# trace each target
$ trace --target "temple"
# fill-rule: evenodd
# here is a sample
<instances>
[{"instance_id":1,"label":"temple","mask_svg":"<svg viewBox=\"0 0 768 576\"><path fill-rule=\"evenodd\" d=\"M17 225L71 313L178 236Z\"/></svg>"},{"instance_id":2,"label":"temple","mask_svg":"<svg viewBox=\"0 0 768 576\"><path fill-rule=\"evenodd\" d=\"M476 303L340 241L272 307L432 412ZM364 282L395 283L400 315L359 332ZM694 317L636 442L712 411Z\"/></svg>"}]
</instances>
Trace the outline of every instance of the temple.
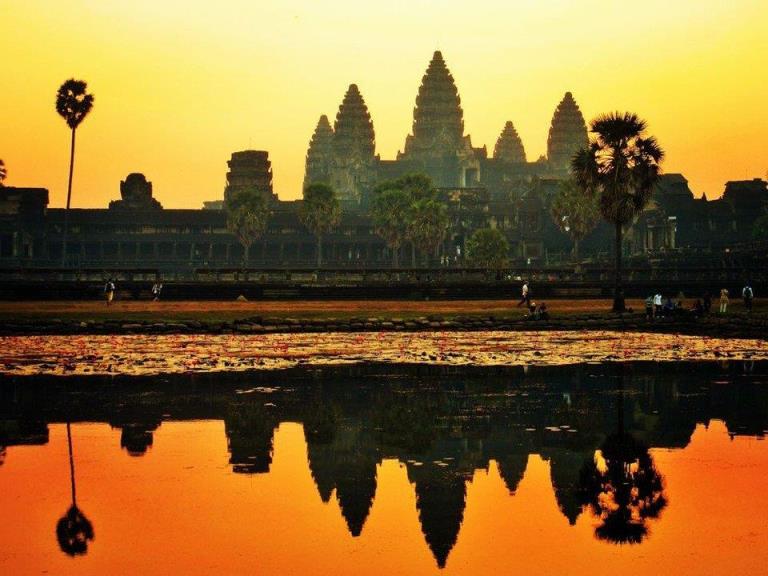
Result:
<instances>
[{"instance_id":1,"label":"temple","mask_svg":"<svg viewBox=\"0 0 768 576\"><path fill-rule=\"evenodd\" d=\"M316 182L332 185L344 210L339 225L324 238L323 260L328 267L390 268L393 254L374 230L368 212L375 186L410 174L428 174L449 211L451 224L445 239L435 254L427 255L430 265L464 266L465 240L478 228L491 227L502 231L510 246L510 264L534 265L567 261L572 241L556 227L548 211L560 181L568 177L569 160L577 149L589 143L587 125L573 94L567 91L553 111L546 146L547 154L531 162L512 120L505 123L490 155L486 146L476 147L466 132L460 92L441 52L434 52L416 93L411 132L394 159L382 159L376 152L374 123L359 86L350 83L331 125L328 115L321 115L311 135L305 158L304 188ZM64 209L48 207L47 189L0 187L0 268L59 267L62 261L75 268L142 267L181 271L207 267L311 267L316 260L316 240L298 219L301 200L281 201L273 189L271 160L266 150L235 151L228 160L224 193L214 193L202 210L163 208L150 181L141 173L131 173L119 185L120 199L110 202L108 209L70 209L66 256L63 251ZM627 254L651 255L670 254L680 250L722 252L752 242L756 219L768 211L768 184L761 179L727 182L723 196L716 200L696 196L681 173L663 174L649 205L626 232L624 249ZM256 189L268 198L271 212L267 229L249 251L249 262L243 262L244 249L226 227L225 198L242 189ZM603 223L581 242L582 254L598 259L608 257L612 229ZM402 246L399 262L406 262L411 246Z\"/></svg>"}]
</instances>

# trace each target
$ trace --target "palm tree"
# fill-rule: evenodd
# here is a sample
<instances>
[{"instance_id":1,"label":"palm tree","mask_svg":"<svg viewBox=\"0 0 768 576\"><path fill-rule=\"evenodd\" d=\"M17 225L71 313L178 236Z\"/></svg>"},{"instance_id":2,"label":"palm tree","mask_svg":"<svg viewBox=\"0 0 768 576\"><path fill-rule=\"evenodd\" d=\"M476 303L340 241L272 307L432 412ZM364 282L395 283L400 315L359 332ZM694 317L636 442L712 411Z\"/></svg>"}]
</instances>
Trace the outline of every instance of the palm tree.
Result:
<instances>
[{"instance_id":1,"label":"palm tree","mask_svg":"<svg viewBox=\"0 0 768 576\"><path fill-rule=\"evenodd\" d=\"M486 269L492 269L497 270L502 268L508 260L510 245L503 233L497 229L483 228L475 231L470 237L467 242L467 257L474 264Z\"/></svg>"},{"instance_id":2,"label":"palm tree","mask_svg":"<svg viewBox=\"0 0 768 576\"><path fill-rule=\"evenodd\" d=\"M238 239L244 249L244 265L248 264L250 247L262 235L266 229L270 212L266 197L261 191L255 188L245 188L226 196L225 209L227 216L227 227Z\"/></svg>"},{"instance_id":3,"label":"palm tree","mask_svg":"<svg viewBox=\"0 0 768 576\"><path fill-rule=\"evenodd\" d=\"M56 112L62 116L71 130L71 146L68 185L62 248L62 267L66 261L66 247L68 228L68 218L71 196L75 149L75 140L76 130L91 110L93 106L94 96L87 93L87 83L81 80L69 79L62 84L57 92L56 103Z\"/></svg>"},{"instance_id":4,"label":"palm tree","mask_svg":"<svg viewBox=\"0 0 768 576\"><path fill-rule=\"evenodd\" d=\"M94 532L92 524L77 506L74 463L73 455L70 422L67 422L67 432L70 468L71 492L72 504L62 518L57 522L56 531L57 540L62 551L70 556L83 555L87 553L88 542L94 539Z\"/></svg>"},{"instance_id":5,"label":"palm tree","mask_svg":"<svg viewBox=\"0 0 768 576\"><path fill-rule=\"evenodd\" d=\"M4 182L7 177L7 170L4 162L1 158L0 161L0 187L4 186Z\"/></svg>"},{"instance_id":6,"label":"palm tree","mask_svg":"<svg viewBox=\"0 0 768 576\"><path fill-rule=\"evenodd\" d=\"M338 198L334 190L326 184L316 183L308 186L304 192L304 197L299 216L304 226L317 236L317 267L320 268L322 261L322 235L328 232L336 226L340 220L341 212Z\"/></svg>"},{"instance_id":7,"label":"palm tree","mask_svg":"<svg viewBox=\"0 0 768 576\"><path fill-rule=\"evenodd\" d=\"M413 246L419 249L424 255L425 264L428 263L429 254L436 251L445 238L450 224L448 212L446 205L438 200L431 198L422 198L414 202L410 209L407 222L408 228L408 236Z\"/></svg>"},{"instance_id":8,"label":"palm tree","mask_svg":"<svg viewBox=\"0 0 768 576\"><path fill-rule=\"evenodd\" d=\"M625 312L621 274L622 235L624 227L630 224L648 203L661 172L660 164L665 154L654 137L645 135L647 124L634 113L614 113L601 115L590 123L590 131L593 135L588 146L577 151L571 162L571 171L579 187L586 193L597 196L603 218L615 226L615 282L613 312Z\"/></svg>"},{"instance_id":9,"label":"palm tree","mask_svg":"<svg viewBox=\"0 0 768 576\"><path fill-rule=\"evenodd\" d=\"M550 213L555 224L564 232L570 236L573 242L573 256L575 261L579 262L579 251L580 241L596 227L600 217L600 209L597 197L582 190L572 178L560 183L558 190L553 199L550 208Z\"/></svg>"},{"instance_id":10,"label":"palm tree","mask_svg":"<svg viewBox=\"0 0 768 576\"><path fill-rule=\"evenodd\" d=\"M371 210L371 217L377 233L392 251L393 259L393 267L397 268L399 264L399 250L406 238L407 232L407 227L406 223L411 203L410 195L404 189L384 189L374 197Z\"/></svg>"}]
</instances>

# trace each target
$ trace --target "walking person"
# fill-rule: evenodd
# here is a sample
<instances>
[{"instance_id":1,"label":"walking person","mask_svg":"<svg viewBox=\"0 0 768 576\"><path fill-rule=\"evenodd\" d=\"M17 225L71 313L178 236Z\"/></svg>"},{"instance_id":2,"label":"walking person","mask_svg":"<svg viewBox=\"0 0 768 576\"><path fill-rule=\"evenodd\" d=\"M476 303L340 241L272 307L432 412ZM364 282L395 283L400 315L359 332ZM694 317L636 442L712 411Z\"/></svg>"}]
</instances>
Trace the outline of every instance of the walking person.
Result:
<instances>
[{"instance_id":1,"label":"walking person","mask_svg":"<svg viewBox=\"0 0 768 576\"><path fill-rule=\"evenodd\" d=\"M753 300L754 295L753 291L749 282L743 287L742 294L745 308L749 314L752 312Z\"/></svg>"},{"instance_id":2,"label":"walking person","mask_svg":"<svg viewBox=\"0 0 768 576\"><path fill-rule=\"evenodd\" d=\"M158 301L160 300L160 297L163 286L162 283L157 282L153 285L152 289L153 301L157 302Z\"/></svg>"},{"instance_id":3,"label":"walking person","mask_svg":"<svg viewBox=\"0 0 768 576\"><path fill-rule=\"evenodd\" d=\"M729 301L729 292L726 288L722 288L720 292L720 302L719 311L722 315L727 312L727 308Z\"/></svg>"},{"instance_id":4,"label":"walking person","mask_svg":"<svg viewBox=\"0 0 768 576\"><path fill-rule=\"evenodd\" d=\"M654 312L654 317L661 317L662 313L663 305L662 293L658 292L653 296Z\"/></svg>"},{"instance_id":5,"label":"walking person","mask_svg":"<svg viewBox=\"0 0 768 576\"><path fill-rule=\"evenodd\" d=\"M113 301L116 288L112 278L110 277L104 286L104 290L107 307L111 305Z\"/></svg>"},{"instance_id":6,"label":"walking person","mask_svg":"<svg viewBox=\"0 0 768 576\"><path fill-rule=\"evenodd\" d=\"M519 307L525 303L528 308L530 305L530 293L528 283L527 281L524 281L521 292L521 299L516 306Z\"/></svg>"}]
</instances>

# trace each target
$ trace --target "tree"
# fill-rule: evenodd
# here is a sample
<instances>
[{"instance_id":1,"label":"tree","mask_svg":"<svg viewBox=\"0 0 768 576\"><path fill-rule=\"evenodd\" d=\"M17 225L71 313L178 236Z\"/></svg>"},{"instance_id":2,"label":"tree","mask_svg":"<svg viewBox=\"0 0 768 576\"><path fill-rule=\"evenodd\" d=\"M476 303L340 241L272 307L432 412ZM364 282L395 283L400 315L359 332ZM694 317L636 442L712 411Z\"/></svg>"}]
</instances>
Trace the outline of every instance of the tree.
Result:
<instances>
[{"instance_id":1,"label":"tree","mask_svg":"<svg viewBox=\"0 0 768 576\"><path fill-rule=\"evenodd\" d=\"M445 238L450 223L447 208L444 204L435 199L429 198L424 198L415 201L410 208L407 221L407 236L411 241L414 247L419 249L424 254L425 266L428 262L429 254L437 251L439 246Z\"/></svg>"},{"instance_id":2,"label":"tree","mask_svg":"<svg viewBox=\"0 0 768 576\"><path fill-rule=\"evenodd\" d=\"M561 182L550 208L550 213L556 225L564 232L570 236L573 242L573 257L578 263L579 257L579 245L581 240L595 228L600 218L600 207L595 195L587 193L577 185L573 178Z\"/></svg>"},{"instance_id":3,"label":"tree","mask_svg":"<svg viewBox=\"0 0 768 576\"><path fill-rule=\"evenodd\" d=\"M264 194L256 188L248 187L227 195L225 202L225 209L227 216L227 228L233 233L244 248L244 266L249 260L249 253L251 245L265 232L270 212L268 203Z\"/></svg>"},{"instance_id":4,"label":"tree","mask_svg":"<svg viewBox=\"0 0 768 576\"><path fill-rule=\"evenodd\" d=\"M1 158L0 161L0 187L4 186L4 182L7 177L7 170L4 162Z\"/></svg>"},{"instance_id":5,"label":"tree","mask_svg":"<svg viewBox=\"0 0 768 576\"><path fill-rule=\"evenodd\" d=\"M510 247L506 238L502 232L497 229L483 228L475 231L470 237L467 242L467 258L474 264L483 268L490 269L500 269L507 263Z\"/></svg>"},{"instance_id":6,"label":"tree","mask_svg":"<svg viewBox=\"0 0 768 576\"><path fill-rule=\"evenodd\" d=\"M56 112L64 118L71 131L71 143L68 185L62 247L62 266L66 261L66 246L68 230L68 219L71 197L75 150L75 140L76 130L92 109L95 96L87 93L87 83L81 80L69 79L62 84L58 90L56 98Z\"/></svg>"},{"instance_id":7,"label":"tree","mask_svg":"<svg viewBox=\"0 0 768 576\"><path fill-rule=\"evenodd\" d=\"M371 217L377 234L382 237L388 247L392 250L393 258L393 267L397 268L399 264L399 251L408 234L407 221L411 205L411 198L404 189L389 188L383 190L374 196L371 209Z\"/></svg>"},{"instance_id":8,"label":"tree","mask_svg":"<svg viewBox=\"0 0 768 576\"><path fill-rule=\"evenodd\" d=\"M761 216L756 219L753 225L752 235L755 240L768 240L768 211Z\"/></svg>"},{"instance_id":9,"label":"tree","mask_svg":"<svg viewBox=\"0 0 768 576\"><path fill-rule=\"evenodd\" d=\"M317 238L317 266L320 267L322 263L322 236L336 226L340 220L341 212L338 198L333 188L325 184L317 183L308 186L304 191L304 197L299 214L301 221Z\"/></svg>"},{"instance_id":10,"label":"tree","mask_svg":"<svg viewBox=\"0 0 768 576\"><path fill-rule=\"evenodd\" d=\"M577 151L571 162L571 172L578 186L586 193L597 197L603 218L615 226L615 278L613 312L625 312L621 273L622 255L622 236L624 227L630 224L648 203L661 172L660 164L665 154L653 136L645 136L647 124L634 113L615 113L601 115L590 123L590 131L593 135L588 146Z\"/></svg>"},{"instance_id":11,"label":"tree","mask_svg":"<svg viewBox=\"0 0 768 576\"><path fill-rule=\"evenodd\" d=\"M70 467L71 493L72 504L65 514L58 521L56 527L56 536L61 550L69 556L82 555L87 553L88 544L94 537L94 532L92 524L78 507L76 501L76 487L70 423L66 422Z\"/></svg>"}]
</instances>

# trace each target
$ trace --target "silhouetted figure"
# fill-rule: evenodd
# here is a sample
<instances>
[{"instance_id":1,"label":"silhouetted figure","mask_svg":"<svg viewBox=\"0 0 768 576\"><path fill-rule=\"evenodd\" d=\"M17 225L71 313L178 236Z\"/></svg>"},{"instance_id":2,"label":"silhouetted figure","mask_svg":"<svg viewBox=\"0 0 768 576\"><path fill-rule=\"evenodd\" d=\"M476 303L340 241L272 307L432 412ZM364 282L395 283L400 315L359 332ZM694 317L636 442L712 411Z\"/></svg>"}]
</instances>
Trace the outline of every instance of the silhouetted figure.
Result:
<instances>
[{"instance_id":1,"label":"silhouetted figure","mask_svg":"<svg viewBox=\"0 0 768 576\"><path fill-rule=\"evenodd\" d=\"M104 287L104 292L107 306L111 305L113 301L116 288L115 284L112 278L109 278Z\"/></svg>"},{"instance_id":2,"label":"silhouetted figure","mask_svg":"<svg viewBox=\"0 0 768 576\"><path fill-rule=\"evenodd\" d=\"M524 304L528 307L530 307L530 292L527 280L525 281L521 289L521 299L517 305L519 307Z\"/></svg>"},{"instance_id":3,"label":"silhouetted figure","mask_svg":"<svg viewBox=\"0 0 768 576\"><path fill-rule=\"evenodd\" d=\"M754 293L750 283L748 282L744 287L742 291L742 296L745 308L748 313L752 312Z\"/></svg>"},{"instance_id":4,"label":"silhouetted figure","mask_svg":"<svg viewBox=\"0 0 768 576\"><path fill-rule=\"evenodd\" d=\"M708 314L711 310L711 295L709 291L706 291L703 295L703 303L704 313Z\"/></svg>"},{"instance_id":5,"label":"silhouetted figure","mask_svg":"<svg viewBox=\"0 0 768 576\"><path fill-rule=\"evenodd\" d=\"M58 520L56 527L56 535L61 550L70 556L83 555L87 553L88 543L95 538L92 524L77 506L76 499L76 489L70 423L66 422L69 454L72 504L63 517Z\"/></svg>"}]
</instances>

